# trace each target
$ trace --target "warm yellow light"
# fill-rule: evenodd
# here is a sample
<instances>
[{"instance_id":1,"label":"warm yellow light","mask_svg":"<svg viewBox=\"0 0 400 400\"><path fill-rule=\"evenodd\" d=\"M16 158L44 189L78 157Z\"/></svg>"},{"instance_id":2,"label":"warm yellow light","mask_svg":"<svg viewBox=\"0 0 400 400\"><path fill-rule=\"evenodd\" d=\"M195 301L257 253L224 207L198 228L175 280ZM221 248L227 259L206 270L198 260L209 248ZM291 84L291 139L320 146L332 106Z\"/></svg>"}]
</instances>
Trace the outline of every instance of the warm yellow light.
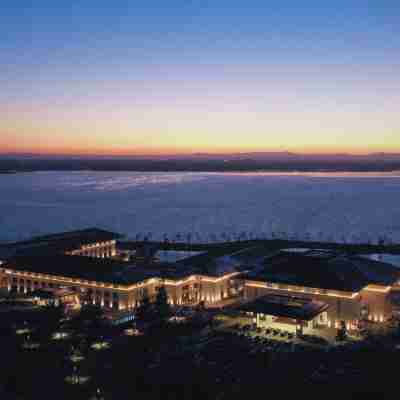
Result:
<instances>
[{"instance_id":1,"label":"warm yellow light","mask_svg":"<svg viewBox=\"0 0 400 400\"><path fill-rule=\"evenodd\" d=\"M392 287L391 286L381 287L377 286L379 285L369 285L363 290L371 291L375 292L386 293L390 291Z\"/></svg>"},{"instance_id":2,"label":"warm yellow light","mask_svg":"<svg viewBox=\"0 0 400 400\"><path fill-rule=\"evenodd\" d=\"M312 288L307 288L307 293L305 289L306 288L300 288L300 289L292 287L290 291L301 293L304 293L317 294L322 296L326 296L342 298L347 298L352 299L358 296L359 295L358 291L353 293L348 295L346 294L339 294L331 292L327 292L322 294L318 289ZM275 285L271 287L271 284L254 282L245 282L245 286L249 287L262 288L270 290L287 291L289 291L288 288L280 288Z\"/></svg>"}]
</instances>

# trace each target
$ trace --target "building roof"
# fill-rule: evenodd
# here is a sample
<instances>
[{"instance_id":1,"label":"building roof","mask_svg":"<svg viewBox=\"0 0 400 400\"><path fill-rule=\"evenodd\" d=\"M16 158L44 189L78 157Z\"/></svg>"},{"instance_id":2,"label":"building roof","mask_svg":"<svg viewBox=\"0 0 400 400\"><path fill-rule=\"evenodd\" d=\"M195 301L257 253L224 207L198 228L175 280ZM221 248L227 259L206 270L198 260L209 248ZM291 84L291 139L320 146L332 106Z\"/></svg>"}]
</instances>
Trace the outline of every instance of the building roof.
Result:
<instances>
[{"instance_id":1,"label":"building roof","mask_svg":"<svg viewBox=\"0 0 400 400\"><path fill-rule=\"evenodd\" d=\"M306 287L353 292L357 292L369 284L387 285L391 285L397 281L400 277L400 272L394 267L388 264L367 259L360 257L343 254L331 251L319 250L311 250L303 252L297 252L283 251L266 259L263 266L255 269L248 274L248 279Z\"/></svg>"},{"instance_id":2,"label":"building roof","mask_svg":"<svg viewBox=\"0 0 400 400\"><path fill-rule=\"evenodd\" d=\"M307 321L311 320L329 308L328 304L320 301L302 299L294 297L269 295L258 298L255 300L241 305L237 308L242 311L249 312L262 313L262 314L295 319L300 320Z\"/></svg>"},{"instance_id":3,"label":"building roof","mask_svg":"<svg viewBox=\"0 0 400 400\"><path fill-rule=\"evenodd\" d=\"M14 270L45 274L83 280L101 282L118 285L130 285L155 277L159 277L160 271L149 268L142 268L136 265L104 258L95 258L80 256L58 255L29 255L27 256L17 256L5 263L2 268L8 268Z\"/></svg>"},{"instance_id":4,"label":"building roof","mask_svg":"<svg viewBox=\"0 0 400 400\"><path fill-rule=\"evenodd\" d=\"M241 257L242 250L233 253L225 249L221 249L216 255L214 251L210 252L200 252L187 258L176 261L175 264L185 270L191 270L192 273L214 277L220 277L235 272L243 273L254 266L255 260L246 256ZM265 254L262 258L266 258Z\"/></svg>"},{"instance_id":5,"label":"building roof","mask_svg":"<svg viewBox=\"0 0 400 400\"><path fill-rule=\"evenodd\" d=\"M3 251L9 255L38 254L58 254L77 249L84 245L92 244L100 242L104 242L114 240L121 238L121 235L116 233L96 228L87 228L89 229L78 230L53 234L44 236L35 237L29 240L8 244L3 246L4 250Z\"/></svg>"}]
</instances>

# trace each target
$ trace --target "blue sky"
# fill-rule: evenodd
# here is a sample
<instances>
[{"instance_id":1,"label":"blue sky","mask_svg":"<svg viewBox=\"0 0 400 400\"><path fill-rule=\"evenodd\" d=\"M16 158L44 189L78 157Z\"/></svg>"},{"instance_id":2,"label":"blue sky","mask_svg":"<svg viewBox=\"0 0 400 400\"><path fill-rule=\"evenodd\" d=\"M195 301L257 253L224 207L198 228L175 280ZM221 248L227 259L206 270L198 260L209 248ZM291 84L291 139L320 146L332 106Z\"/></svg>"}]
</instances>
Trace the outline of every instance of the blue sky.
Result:
<instances>
[{"instance_id":1,"label":"blue sky","mask_svg":"<svg viewBox=\"0 0 400 400\"><path fill-rule=\"evenodd\" d=\"M399 102L400 76L400 1L337 1L333 2L301 1L73 1L61 5L53 1L2 1L0 16L1 57L0 72L0 113L5 117L0 124L0 148L20 150L73 151L85 150L84 136L90 137L93 145L87 150L104 152L126 147L134 151L188 151L229 149L229 141L236 150L288 148L305 151L336 150L335 144L344 142L343 147L356 151L372 149L400 149L400 125L396 116ZM367 139L360 148L356 148L362 137ZM281 143L276 140L276 133L281 134ZM214 140L216 134L221 138L219 143ZM248 142L242 139L245 130ZM344 122L336 126L338 119Z\"/></svg>"}]
</instances>

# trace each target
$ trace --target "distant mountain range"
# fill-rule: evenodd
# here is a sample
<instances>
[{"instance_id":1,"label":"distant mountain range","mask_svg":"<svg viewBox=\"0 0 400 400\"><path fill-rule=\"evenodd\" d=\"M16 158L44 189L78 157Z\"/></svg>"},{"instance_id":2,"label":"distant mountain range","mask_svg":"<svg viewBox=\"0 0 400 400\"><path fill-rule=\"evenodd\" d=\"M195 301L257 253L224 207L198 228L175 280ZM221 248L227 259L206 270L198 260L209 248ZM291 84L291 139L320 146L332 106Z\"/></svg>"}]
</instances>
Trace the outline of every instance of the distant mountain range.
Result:
<instances>
[{"instance_id":1,"label":"distant mountain range","mask_svg":"<svg viewBox=\"0 0 400 400\"><path fill-rule=\"evenodd\" d=\"M261 161L276 160L286 161L287 160L317 160L321 161L324 160L330 161L335 160L360 160L395 161L400 160L400 153L391 153L379 152L364 154L338 153L329 154L321 153L309 153L307 154L284 151L279 152L253 152L221 153L206 153L178 154L148 155L144 154L140 155L64 155L52 154L44 155L29 153L14 153L0 154L0 160L68 160L95 160L99 159L108 160L220 160L224 161L247 160Z\"/></svg>"},{"instance_id":2,"label":"distant mountain range","mask_svg":"<svg viewBox=\"0 0 400 400\"><path fill-rule=\"evenodd\" d=\"M14 154L0 155L0 172L15 172L60 170L73 171L85 170L104 171L214 171L218 172L241 171L284 171L289 172L348 171L375 172L400 171L400 153L373 153L362 155L358 155L342 153L336 154L304 154L288 152L248 152L246 153L215 154L203 153L197 153L186 155L167 155L103 156L71 156L49 155L43 156L32 154Z\"/></svg>"},{"instance_id":3,"label":"distant mountain range","mask_svg":"<svg viewBox=\"0 0 400 400\"><path fill-rule=\"evenodd\" d=\"M177 159L188 159L229 160L260 160L264 161L271 160L283 160L281 161L290 160L400 160L400 153L373 153L358 155L347 153L325 154L320 153L310 154L306 154L290 152L248 152L246 153L215 154L203 153L197 153L190 155L160 156L160 158L166 159L170 158Z\"/></svg>"}]
</instances>

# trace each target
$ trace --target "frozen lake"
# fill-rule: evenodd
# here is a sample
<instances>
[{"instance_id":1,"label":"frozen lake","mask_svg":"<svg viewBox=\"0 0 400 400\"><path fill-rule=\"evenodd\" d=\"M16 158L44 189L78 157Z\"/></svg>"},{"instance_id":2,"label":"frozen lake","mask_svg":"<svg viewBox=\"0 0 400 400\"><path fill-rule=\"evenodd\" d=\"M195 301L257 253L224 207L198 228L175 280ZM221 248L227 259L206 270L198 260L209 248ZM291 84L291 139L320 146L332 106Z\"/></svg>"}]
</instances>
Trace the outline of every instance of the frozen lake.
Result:
<instances>
[{"instance_id":1,"label":"frozen lake","mask_svg":"<svg viewBox=\"0 0 400 400\"><path fill-rule=\"evenodd\" d=\"M382 237L389 238L393 241L400 241L400 174L296 174L168 173L102 172L37 172L32 173L0 175L0 241L23 239L35 235L95 226L127 234L131 238L149 236L153 239L161 239L166 235L171 239L187 240L189 233L192 241L214 241L240 237L282 237L326 240L375 241Z\"/></svg>"}]
</instances>

